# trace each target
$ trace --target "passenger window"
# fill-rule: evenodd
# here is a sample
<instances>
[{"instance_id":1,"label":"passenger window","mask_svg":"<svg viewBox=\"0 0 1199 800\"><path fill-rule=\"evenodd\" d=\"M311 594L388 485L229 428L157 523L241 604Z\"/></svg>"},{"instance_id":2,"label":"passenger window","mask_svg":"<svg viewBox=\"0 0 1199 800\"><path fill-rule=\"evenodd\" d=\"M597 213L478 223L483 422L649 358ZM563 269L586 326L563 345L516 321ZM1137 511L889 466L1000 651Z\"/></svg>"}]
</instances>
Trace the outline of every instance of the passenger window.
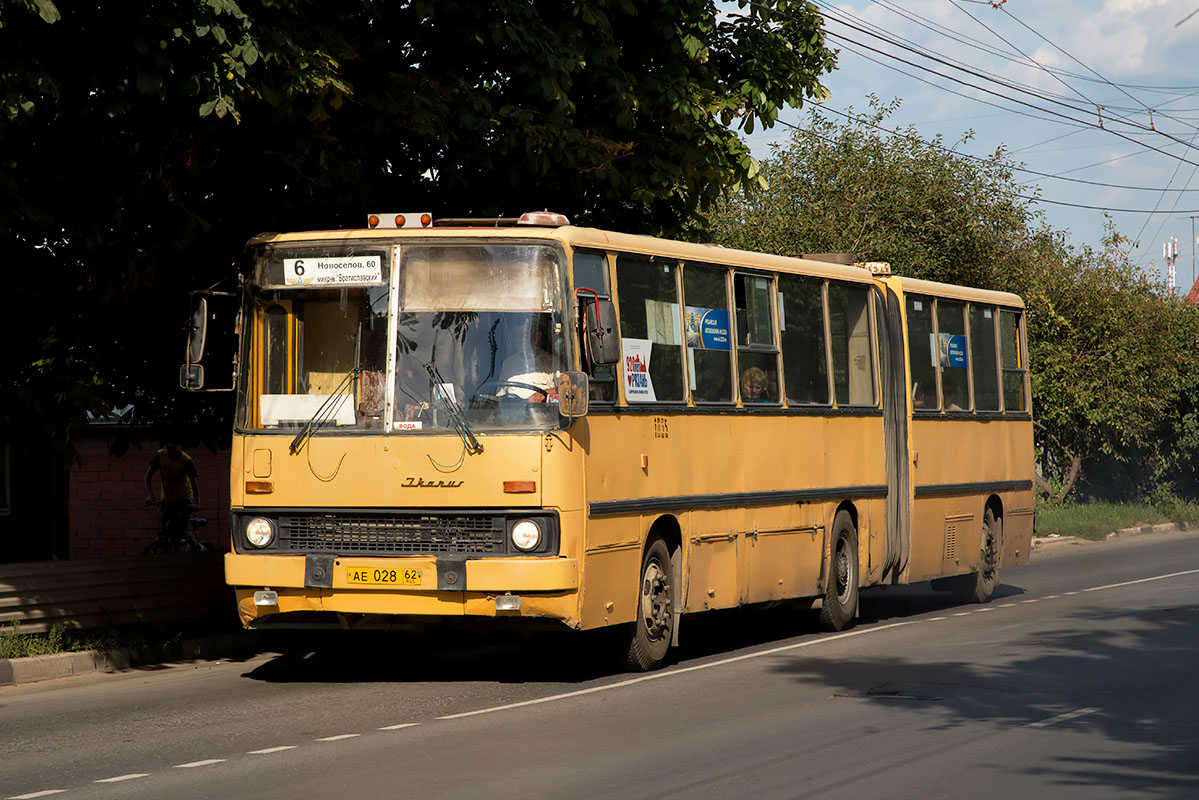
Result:
<instances>
[{"instance_id":1,"label":"passenger window","mask_svg":"<svg viewBox=\"0 0 1199 800\"><path fill-rule=\"evenodd\" d=\"M602 297L610 295L609 282L606 256L601 253L576 251L573 256L573 269L574 285L580 307L593 296L589 293L578 295L579 288L590 289ZM611 403L616 401L616 367L612 365L603 366L586 363L586 348L580 343L580 351L583 361L582 368L590 377L590 402Z\"/></svg>"},{"instance_id":2,"label":"passenger window","mask_svg":"<svg viewBox=\"0 0 1199 800\"><path fill-rule=\"evenodd\" d=\"M683 267L684 315L691 394L695 402L729 402L733 401L732 380L732 342L726 284L727 270L720 268L688 264Z\"/></svg>"},{"instance_id":3,"label":"passenger window","mask_svg":"<svg viewBox=\"0 0 1199 800\"><path fill-rule=\"evenodd\" d=\"M829 404L829 397L823 291L823 280L783 275L779 277L779 311L785 390L787 401L792 404Z\"/></svg>"},{"instance_id":4,"label":"passenger window","mask_svg":"<svg viewBox=\"0 0 1199 800\"><path fill-rule=\"evenodd\" d=\"M941 372L942 406L947 411L961 411L970 409L967 350L965 331L965 303L942 300L937 300L938 340L938 361Z\"/></svg>"},{"instance_id":5,"label":"passenger window","mask_svg":"<svg viewBox=\"0 0 1199 800\"><path fill-rule=\"evenodd\" d=\"M682 322L675 281L674 264L618 255L616 267L622 358L619 373L629 403L662 402L677 402L683 399L681 352L681 336Z\"/></svg>"},{"instance_id":6,"label":"passenger window","mask_svg":"<svg viewBox=\"0 0 1199 800\"><path fill-rule=\"evenodd\" d=\"M874 381L873 348L869 320L869 287L851 284L830 283L828 289L829 315L834 386L834 394L838 405L877 406Z\"/></svg>"},{"instance_id":7,"label":"passenger window","mask_svg":"<svg viewBox=\"0 0 1199 800\"><path fill-rule=\"evenodd\" d=\"M908 295L906 299L906 308L910 372L914 409L926 411L940 409L936 386L936 376L937 358L932 320L933 305L931 298L919 296Z\"/></svg>"},{"instance_id":8,"label":"passenger window","mask_svg":"<svg viewBox=\"0 0 1199 800\"><path fill-rule=\"evenodd\" d=\"M994 307L971 304L969 308L969 332L975 409L981 411L998 411L1000 407L999 398L997 358L996 354L995 311Z\"/></svg>"},{"instance_id":9,"label":"passenger window","mask_svg":"<svg viewBox=\"0 0 1199 800\"><path fill-rule=\"evenodd\" d=\"M738 381L742 404L778 403L780 398L779 386L778 349L774 334L774 323L772 317L772 277L757 275L737 274L734 281L738 348Z\"/></svg>"},{"instance_id":10,"label":"passenger window","mask_svg":"<svg viewBox=\"0 0 1199 800\"><path fill-rule=\"evenodd\" d=\"M1028 407L1026 399L1025 384L1026 367L1020 340L1020 312L1000 310L1000 337L1003 380L1004 407L1006 411L1027 411Z\"/></svg>"}]
</instances>

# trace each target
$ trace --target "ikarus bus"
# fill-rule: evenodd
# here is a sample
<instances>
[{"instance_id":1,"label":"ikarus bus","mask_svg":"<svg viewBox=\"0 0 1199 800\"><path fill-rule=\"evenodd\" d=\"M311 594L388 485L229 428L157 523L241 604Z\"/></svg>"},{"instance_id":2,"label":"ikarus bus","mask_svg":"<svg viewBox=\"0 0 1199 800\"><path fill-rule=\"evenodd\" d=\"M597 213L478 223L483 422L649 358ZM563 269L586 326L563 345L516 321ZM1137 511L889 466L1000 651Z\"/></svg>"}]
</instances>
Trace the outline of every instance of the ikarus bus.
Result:
<instances>
[{"instance_id":1,"label":"ikarus bus","mask_svg":"<svg viewBox=\"0 0 1199 800\"><path fill-rule=\"evenodd\" d=\"M251 239L239 294L197 293L182 384L192 390L218 389L214 360L229 361L208 334L221 320L220 301L234 301L238 344L231 377L237 403L231 462L232 546L224 567L246 627L426 624L453 617L484 626L503 621L578 630L611 628L630 667L645 670L664 663L685 614L766 602L809 600L832 629L852 625L861 586L934 579L966 600L988 600L1003 564L1027 562L1032 526L1032 442L1023 305L1016 295L902 279L883 270L781 257L572 226L561 214L538 212L511 219L434 219L428 214L373 214L363 229L270 234Z\"/></svg>"}]
</instances>

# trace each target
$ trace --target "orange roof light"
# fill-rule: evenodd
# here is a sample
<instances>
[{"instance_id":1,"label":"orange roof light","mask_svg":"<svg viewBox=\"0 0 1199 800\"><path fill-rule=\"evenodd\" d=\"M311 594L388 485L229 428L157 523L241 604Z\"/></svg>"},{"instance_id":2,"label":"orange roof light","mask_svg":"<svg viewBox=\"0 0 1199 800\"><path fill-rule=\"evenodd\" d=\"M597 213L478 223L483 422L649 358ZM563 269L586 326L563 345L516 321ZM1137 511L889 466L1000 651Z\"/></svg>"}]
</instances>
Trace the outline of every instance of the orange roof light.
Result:
<instances>
[{"instance_id":1,"label":"orange roof light","mask_svg":"<svg viewBox=\"0 0 1199 800\"><path fill-rule=\"evenodd\" d=\"M373 214L368 215L367 223L369 228L396 229L402 228L429 227L432 223L432 217L430 213L417 213L403 212L405 213Z\"/></svg>"}]
</instances>

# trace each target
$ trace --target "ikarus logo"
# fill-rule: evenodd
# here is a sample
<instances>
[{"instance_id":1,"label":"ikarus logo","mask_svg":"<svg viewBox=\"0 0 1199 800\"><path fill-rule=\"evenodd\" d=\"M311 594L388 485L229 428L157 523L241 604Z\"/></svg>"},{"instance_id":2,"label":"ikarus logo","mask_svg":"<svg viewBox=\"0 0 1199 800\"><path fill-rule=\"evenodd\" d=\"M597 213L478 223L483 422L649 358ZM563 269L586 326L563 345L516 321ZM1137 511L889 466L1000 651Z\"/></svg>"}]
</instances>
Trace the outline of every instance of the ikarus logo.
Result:
<instances>
[{"instance_id":1,"label":"ikarus logo","mask_svg":"<svg viewBox=\"0 0 1199 800\"><path fill-rule=\"evenodd\" d=\"M409 476L401 485L401 488L456 488L463 485L463 481L442 480L426 481L422 478Z\"/></svg>"}]
</instances>

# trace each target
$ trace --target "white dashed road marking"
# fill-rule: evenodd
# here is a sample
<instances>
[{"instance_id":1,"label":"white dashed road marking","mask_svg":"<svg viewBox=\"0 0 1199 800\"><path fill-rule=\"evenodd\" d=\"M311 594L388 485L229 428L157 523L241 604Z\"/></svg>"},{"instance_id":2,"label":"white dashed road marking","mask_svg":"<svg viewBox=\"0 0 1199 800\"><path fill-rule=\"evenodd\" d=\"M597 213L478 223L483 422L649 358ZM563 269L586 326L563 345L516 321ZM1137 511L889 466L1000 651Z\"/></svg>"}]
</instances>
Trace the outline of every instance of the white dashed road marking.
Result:
<instances>
[{"instance_id":1,"label":"white dashed road marking","mask_svg":"<svg viewBox=\"0 0 1199 800\"><path fill-rule=\"evenodd\" d=\"M220 758L215 759L208 759L182 764L174 765L174 768L178 768L187 769L208 766L224 762L227 759Z\"/></svg>"},{"instance_id":2,"label":"white dashed road marking","mask_svg":"<svg viewBox=\"0 0 1199 800\"><path fill-rule=\"evenodd\" d=\"M1041 728L1048 727L1057 723L1064 722L1101 711L1099 708L1089 707L1062 714L1043 720L1029 724L1027 727Z\"/></svg>"}]
</instances>

